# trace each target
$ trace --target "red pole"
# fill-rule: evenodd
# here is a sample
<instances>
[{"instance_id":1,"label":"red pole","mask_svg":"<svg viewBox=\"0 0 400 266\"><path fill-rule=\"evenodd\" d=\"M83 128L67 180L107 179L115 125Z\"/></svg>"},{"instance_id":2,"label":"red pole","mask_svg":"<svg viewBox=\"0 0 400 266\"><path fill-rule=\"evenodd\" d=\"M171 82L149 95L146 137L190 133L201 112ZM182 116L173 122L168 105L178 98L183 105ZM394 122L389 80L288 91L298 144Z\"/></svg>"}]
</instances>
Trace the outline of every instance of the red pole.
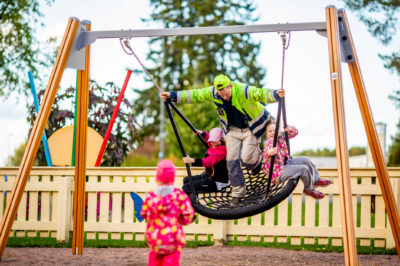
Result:
<instances>
[{"instance_id":1,"label":"red pole","mask_svg":"<svg viewBox=\"0 0 400 266\"><path fill-rule=\"evenodd\" d=\"M103 142L96 161L95 165L96 167L100 166L101 161L105 151L109 137L111 133L113 125L118 114L120 105L124 96L125 91L131 75L132 74L132 70L128 70L123 86L118 98L117 103L115 107L109 124L106 133L104 137Z\"/></svg>"}]
</instances>

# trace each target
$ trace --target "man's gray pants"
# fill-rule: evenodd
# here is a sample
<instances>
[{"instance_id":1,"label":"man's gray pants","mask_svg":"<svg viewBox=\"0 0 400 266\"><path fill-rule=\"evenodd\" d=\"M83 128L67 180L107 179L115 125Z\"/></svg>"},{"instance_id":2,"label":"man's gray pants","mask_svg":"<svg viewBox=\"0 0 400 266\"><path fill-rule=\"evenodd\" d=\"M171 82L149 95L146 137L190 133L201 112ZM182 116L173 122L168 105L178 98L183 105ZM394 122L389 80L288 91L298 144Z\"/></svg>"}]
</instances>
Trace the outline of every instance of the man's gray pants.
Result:
<instances>
[{"instance_id":1,"label":"man's gray pants","mask_svg":"<svg viewBox=\"0 0 400 266\"><path fill-rule=\"evenodd\" d=\"M261 138L256 138L248 128L244 129L240 129L236 127L229 126L229 130L225 137L227 150L227 165L229 176L230 181L232 188L232 197L241 197L245 196L246 192L246 187L245 180L242 169L242 163L246 168L251 169L255 168L261 161L261 153L260 146Z\"/></svg>"},{"instance_id":2,"label":"man's gray pants","mask_svg":"<svg viewBox=\"0 0 400 266\"><path fill-rule=\"evenodd\" d=\"M315 165L311 161L308 157L300 157L294 158L288 160L286 165L284 165L283 170L281 176L281 182L289 178L296 178L300 177L300 178L304 184L304 188L310 191L314 189L314 182L319 178L319 174Z\"/></svg>"}]
</instances>

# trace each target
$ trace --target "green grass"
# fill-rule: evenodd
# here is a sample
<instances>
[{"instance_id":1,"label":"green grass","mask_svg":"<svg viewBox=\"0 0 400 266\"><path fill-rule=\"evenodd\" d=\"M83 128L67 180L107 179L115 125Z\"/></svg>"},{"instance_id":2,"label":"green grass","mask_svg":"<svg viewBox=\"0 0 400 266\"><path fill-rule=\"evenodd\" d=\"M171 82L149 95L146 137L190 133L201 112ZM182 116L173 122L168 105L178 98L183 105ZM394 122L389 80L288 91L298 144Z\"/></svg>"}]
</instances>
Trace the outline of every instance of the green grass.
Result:
<instances>
[{"instance_id":1,"label":"green grass","mask_svg":"<svg viewBox=\"0 0 400 266\"><path fill-rule=\"evenodd\" d=\"M68 243L58 243L56 239L54 238L50 238L30 237L10 237L8 240L6 247L48 247L61 248L72 247L72 242Z\"/></svg>"},{"instance_id":2,"label":"green grass","mask_svg":"<svg viewBox=\"0 0 400 266\"><path fill-rule=\"evenodd\" d=\"M271 248L279 248L291 250L306 250L320 252L343 252L343 246L332 246L330 238L328 244L329 245L322 245L314 244L312 245L304 244L304 239L301 237L301 245L290 245L291 239L289 236L286 243L277 243L277 237L274 237L274 242L264 242L264 237L261 236L260 242L251 242L249 236L247 241L238 241L235 236L234 241L227 242L226 244L230 246L266 247ZM48 237L47 238L33 237L10 237L7 243L7 247L38 247L61 248L72 248L72 239L67 243L58 243L56 239ZM84 243L84 247L99 248L146 248L147 244L146 241L125 240L110 240L111 233L108 240L101 240L97 239L93 240L89 240L85 239ZM397 254L396 249L389 249L373 247L359 246L359 240L357 240L357 250L358 254L373 254L378 255L382 254L393 255ZM195 241L188 241L186 247L189 248L195 248L205 246L211 246L214 244L211 240L211 236L210 234L207 241L197 241L197 234L195 237ZM372 239L372 245L374 244Z\"/></svg>"},{"instance_id":3,"label":"green grass","mask_svg":"<svg viewBox=\"0 0 400 266\"><path fill-rule=\"evenodd\" d=\"M55 238L47 237L26 237L10 237L7 243L7 247L38 247L61 248L72 248L72 239L70 239L68 243L58 243ZM148 247L146 241L126 240L111 240L111 234L109 233L107 240L102 240L98 239L98 234L96 234L96 239L84 239L84 247L99 248L122 248L129 247L140 248L144 248ZM211 240L211 234L208 238L208 241L197 241L197 236L195 237L196 241L188 241L185 247L194 248L205 246L210 246L214 244Z\"/></svg>"},{"instance_id":4,"label":"green grass","mask_svg":"<svg viewBox=\"0 0 400 266\"><path fill-rule=\"evenodd\" d=\"M332 246L330 238L328 245L321 245L315 244L311 245L307 244L304 244L304 237L301 241L302 245L291 245L290 242L291 238L289 236L287 243L277 243L277 237L274 237L274 242L268 243L263 241L263 236L261 236L261 242L252 242L248 239L247 241L238 241L235 237L235 241L228 242L225 244L232 246L242 246L257 247L280 248L290 250L306 250L320 252L343 252L343 246ZM395 248L391 249L372 247L359 246L357 243L357 254L367 254L382 255L384 254L389 255L393 255L397 254L397 253Z\"/></svg>"},{"instance_id":5,"label":"green grass","mask_svg":"<svg viewBox=\"0 0 400 266\"><path fill-rule=\"evenodd\" d=\"M357 204L356 217L355 216L356 222L356 227L360 227L361 223L361 204ZM316 202L315 209L315 226L319 226L319 208L320 210L319 202ZM288 226L292 225L292 203L288 202ZM332 226L333 206L332 204L329 204L329 226ZM302 212L301 225L304 226L305 224L305 204L303 201L302 206ZM375 228L375 213L371 213L371 228ZM278 209L276 206L274 210L275 218L274 224L277 225L278 223L277 217L278 213Z\"/></svg>"},{"instance_id":6,"label":"green grass","mask_svg":"<svg viewBox=\"0 0 400 266\"><path fill-rule=\"evenodd\" d=\"M7 243L7 247L17 247L21 248L26 247L37 247L60 248L72 248L72 239L67 243L58 243L56 239L52 238L26 237L10 237ZM84 247L99 248L123 248L127 247L140 248L144 248L148 247L146 241L139 241L117 240L84 240ZM210 246L214 243L210 241L188 241L186 247L191 248L195 248L203 246Z\"/></svg>"},{"instance_id":7,"label":"green grass","mask_svg":"<svg viewBox=\"0 0 400 266\"><path fill-rule=\"evenodd\" d=\"M277 237L274 237L274 242L270 243L264 242L264 238L262 235L259 242L254 242L250 241L250 235L247 239L247 241L238 241L236 235L233 241L228 242L227 245L238 246L254 246L261 247L280 248L292 250L307 250L321 252L343 252L343 246L332 246L332 241L330 237L327 245L310 244L304 244L304 238L301 238L301 245L291 245L291 239L289 236L286 243L277 243ZM67 243L58 243L55 238L48 237L43 238L39 237L39 232L36 237L15 237L10 237L7 244L7 247L44 247L67 248L72 248L72 239ZM96 239L91 240L85 239L84 244L85 247L101 248L116 247L133 247L142 248L147 247L147 243L144 241L128 240L111 240L111 233L108 234L108 240L99 240L99 233L96 234ZM359 254L397 254L396 249L389 249L374 247L374 240L371 238L371 246L360 246L360 240L357 238L357 250ZM198 235L195 235L195 241L188 241L186 247L193 248L204 246L209 246L215 244L211 240L211 235L208 235L208 241L198 241ZM288 203L288 225L292 225L292 204ZM357 210L356 225L360 227L361 207L358 203ZM315 213L316 211L315 225L319 226L319 205L317 201ZM332 204L329 205L329 226L332 226ZM276 226L278 223L278 207L274 207L274 212L275 216L274 223ZM305 205L303 202L302 207L302 226L305 222ZM371 227L375 228L375 214L371 213ZM265 212L261 216L261 224L265 225ZM249 216L248 220L248 224L251 225L251 219ZM208 223L213 222L209 218ZM238 224L237 219L233 223ZM316 238L316 243L318 243L318 238Z\"/></svg>"}]
</instances>

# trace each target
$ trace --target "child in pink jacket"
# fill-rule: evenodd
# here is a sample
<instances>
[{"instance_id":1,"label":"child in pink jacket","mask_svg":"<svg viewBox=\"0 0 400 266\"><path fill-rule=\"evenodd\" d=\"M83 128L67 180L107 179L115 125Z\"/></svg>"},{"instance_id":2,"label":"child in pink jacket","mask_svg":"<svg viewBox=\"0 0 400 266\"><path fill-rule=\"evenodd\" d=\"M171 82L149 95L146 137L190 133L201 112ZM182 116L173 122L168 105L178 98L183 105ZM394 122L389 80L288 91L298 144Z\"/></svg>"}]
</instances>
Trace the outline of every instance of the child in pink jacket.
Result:
<instances>
[{"instance_id":1,"label":"child in pink jacket","mask_svg":"<svg viewBox=\"0 0 400 266\"><path fill-rule=\"evenodd\" d=\"M304 184L304 188L303 193L316 199L321 199L325 196L323 193L315 189L315 187L322 186L326 186L331 184L330 180L320 178L319 174L316 167L309 158L303 156L295 158L289 158L288 150L287 147L283 132L280 132L277 141L276 148L273 147L273 141L275 133L275 122L271 122L266 129L266 135L267 139L264 145L262 169L268 177L271 163L271 157L275 155L275 158L272 176L272 182L276 184L288 178L299 177ZM298 130L292 126L288 126L285 130L288 134L289 139L297 136Z\"/></svg>"},{"instance_id":2,"label":"child in pink jacket","mask_svg":"<svg viewBox=\"0 0 400 266\"><path fill-rule=\"evenodd\" d=\"M157 186L154 191L149 193L142 206L141 214L147 222L146 235L147 240L150 250L148 260L148 265L180 265L180 253L186 242L182 226L190 224L195 218L194 210L187 195L181 190L173 186L175 175L175 166L170 160L164 160L158 163L156 176Z\"/></svg>"},{"instance_id":3,"label":"child in pink jacket","mask_svg":"<svg viewBox=\"0 0 400 266\"><path fill-rule=\"evenodd\" d=\"M183 158L184 163L190 163L194 166L203 166L206 170L199 175L192 176L193 186L196 193L212 192L216 192L230 185L226 159L227 154L227 150L224 138L224 133L222 129L217 127L210 130L210 132L204 131L198 131L204 139L208 143L209 147L204 158L191 158L189 155ZM189 178L185 177L183 181L184 184L182 188L188 195L192 192L190 185Z\"/></svg>"}]
</instances>

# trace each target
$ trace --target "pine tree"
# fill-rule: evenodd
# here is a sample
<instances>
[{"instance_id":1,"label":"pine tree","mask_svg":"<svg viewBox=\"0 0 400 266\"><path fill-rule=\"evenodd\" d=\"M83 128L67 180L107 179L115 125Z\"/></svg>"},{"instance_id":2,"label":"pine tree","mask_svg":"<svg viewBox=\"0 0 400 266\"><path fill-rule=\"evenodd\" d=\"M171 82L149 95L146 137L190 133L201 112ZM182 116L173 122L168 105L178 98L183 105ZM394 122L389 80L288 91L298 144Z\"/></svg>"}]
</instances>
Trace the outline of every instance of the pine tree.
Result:
<instances>
[{"instance_id":1,"label":"pine tree","mask_svg":"<svg viewBox=\"0 0 400 266\"><path fill-rule=\"evenodd\" d=\"M376 0L342 0L348 8L356 12L360 19L368 28L369 32L383 44L388 45L391 43L398 29L400 14L400 2L397 0L388 0L384 1ZM385 67L400 74L400 50L399 50L389 55L385 55L379 54L380 58L384 60Z\"/></svg>"},{"instance_id":2,"label":"pine tree","mask_svg":"<svg viewBox=\"0 0 400 266\"><path fill-rule=\"evenodd\" d=\"M388 0L384 1L376 0L342 0L348 8L356 12L362 22L367 26L370 33L379 40L382 44L387 45L391 43L398 29L400 14L400 1L396 0ZM385 68L387 68L395 72L400 76L400 50L397 46L398 50L393 52L390 54L379 54L379 57L383 60ZM400 121L398 125L399 132L392 139L392 144L389 148L389 160L388 165L393 166L400 165ZM397 108L400 109L400 88L397 88L389 98L392 99Z\"/></svg>"},{"instance_id":3,"label":"pine tree","mask_svg":"<svg viewBox=\"0 0 400 266\"><path fill-rule=\"evenodd\" d=\"M392 137L392 144L389 148L388 165L389 166L400 166L400 121L397 125L397 127L398 131L395 136ZM400 90L398 90L388 97L395 103L396 109L400 109Z\"/></svg>"},{"instance_id":4,"label":"pine tree","mask_svg":"<svg viewBox=\"0 0 400 266\"><path fill-rule=\"evenodd\" d=\"M220 73L225 73L232 79L259 86L261 81L265 76L265 70L258 64L257 59L261 44L254 42L249 34L224 35L180 36L173 37L155 38L149 41L151 49L146 58L154 62L155 67L149 70L157 79L159 84L163 76L162 90L167 91L200 88L211 85L215 76ZM217 26L253 24L258 20L251 15L256 10L251 0L230 1L224 0L208 0L204 1L184 0L168 0L162 1L150 0L152 11L151 17L145 21L158 23L161 27L170 28ZM141 96L133 103L135 116L140 119L142 126L142 137L148 136L156 140L159 130L159 93L153 86L143 91L136 91ZM182 111L198 129L207 130L219 125L217 116L211 104L198 104L192 105L178 106ZM191 156L202 156L201 145L189 130L181 123L177 121L184 140L185 146L190 148L188 152ZM180 154L175 137L169 127L167 140L169 152L179 156ZM166 122L167 127L170 122Z\"/></svg>"},{"instance_id":5,"label":"pine tree","mask_svg":"<svg viewBox=\"0 0 400 266\"><path fill-rule=\"evenodd\" d=\"M392 144L389 149L389 155L388 162L388 166L400 166L400 127L400 123L398 123L397 126L399 132L393 137L392 138Z\"/></svg>"}]
</instances>

